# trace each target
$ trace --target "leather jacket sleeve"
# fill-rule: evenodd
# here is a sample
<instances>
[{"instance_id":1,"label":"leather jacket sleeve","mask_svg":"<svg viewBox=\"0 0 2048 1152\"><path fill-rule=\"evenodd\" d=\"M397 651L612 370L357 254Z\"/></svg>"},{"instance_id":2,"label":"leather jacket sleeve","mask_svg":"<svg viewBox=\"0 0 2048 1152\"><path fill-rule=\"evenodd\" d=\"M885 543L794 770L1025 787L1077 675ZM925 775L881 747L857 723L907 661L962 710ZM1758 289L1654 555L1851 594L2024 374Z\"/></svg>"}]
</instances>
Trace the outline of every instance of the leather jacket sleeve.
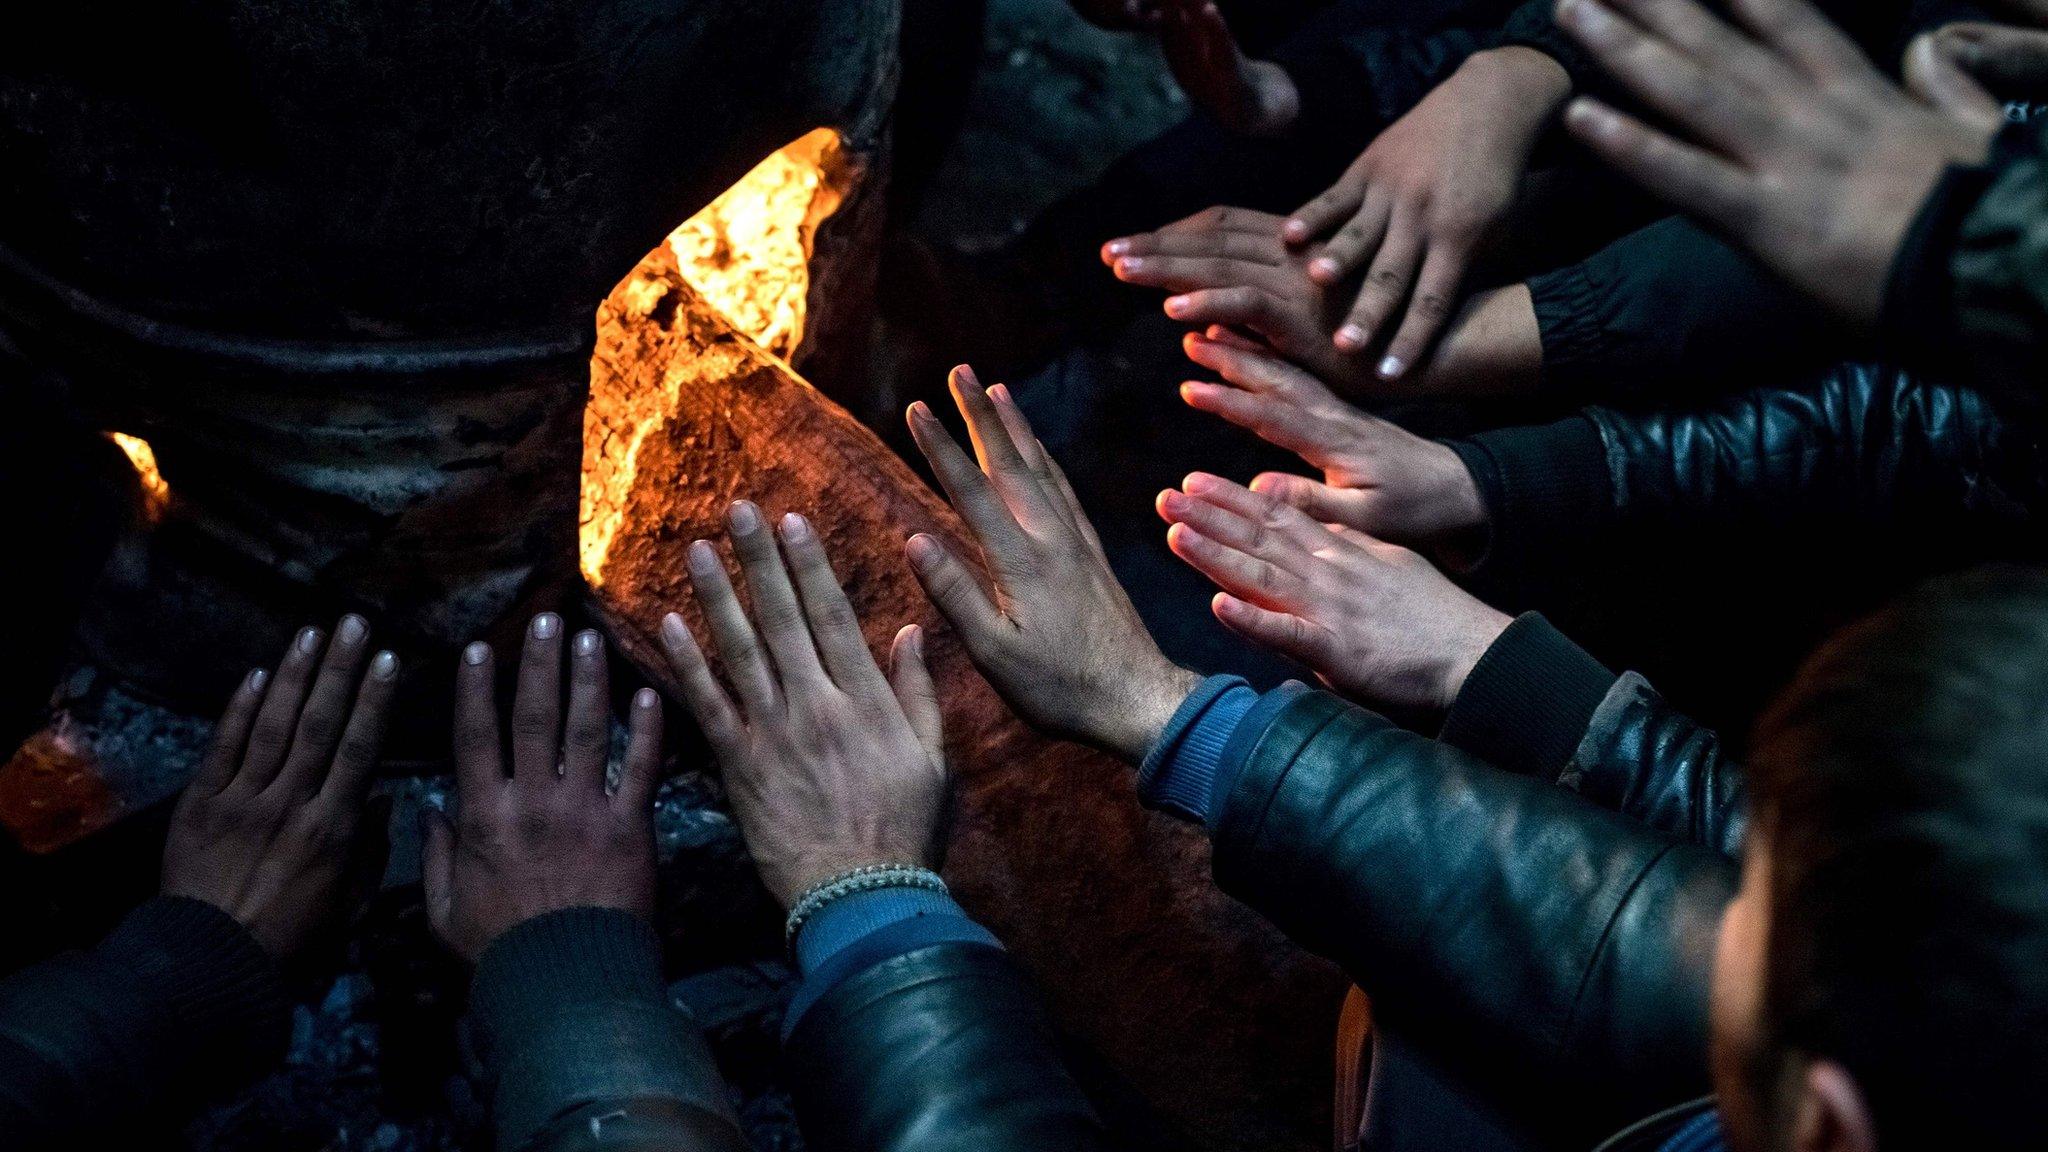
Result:
<instances>
[{"instance_id":1,"label":"leather jacket sleeve","mask_svg":"<svg viewBox=\"0 0 2048 1152\"><path fill-rule=\"evenodd\" d=\"M1249 734L1214 833L1216 878L1223 889L1264 914L1303 946L1340 962L1373 1000L1376 1013L1509 1109L1561 1140L1591 1140L1621 1124L1704 1091L1707 982L1721 910L1735 889L1736 865L1718 852L1673 841L1548 783L1506 773L1325 694L1293 686L1270 720Z\"/></svg>"},{"instance_id":2,"label":"leather jacket sleeve","mask_svg":"<svg viewBox=\"0 0 2048 1152\"><path fill-rule=\"evenodd\" d=\"M1041 1149L1089 1150L1108 1147L1096 1114L1062 1063L1051 1027L1025 977L1002 950L975 942L927 946L874 964L843 979L803 1013L785 1045L799 1121L808 1147L828 1152L1012 1152Z\"/></svg>"}]
</instances>

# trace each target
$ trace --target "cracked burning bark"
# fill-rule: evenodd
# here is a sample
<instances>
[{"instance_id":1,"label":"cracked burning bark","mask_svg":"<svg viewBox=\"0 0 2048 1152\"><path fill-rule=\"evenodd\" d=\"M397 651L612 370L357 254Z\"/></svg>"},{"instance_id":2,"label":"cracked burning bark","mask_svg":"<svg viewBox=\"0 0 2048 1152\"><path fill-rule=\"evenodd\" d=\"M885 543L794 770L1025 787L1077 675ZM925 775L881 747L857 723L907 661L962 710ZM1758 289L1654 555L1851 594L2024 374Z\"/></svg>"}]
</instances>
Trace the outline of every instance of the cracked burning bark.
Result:
<instances>
[{"instance_id":1,"label":"cracked burning bark","mask_svg":"<svg viewBox=\"0 0 2048 1152\"><path fill-rule=\"evenodd\" d=\"M974 554L954 513L871 433L732 326L681 278L670 250L662 247L620 284L602 306L584 429L583 563L609 631L634 662L672 690L655 636L661 614L679 608L701 625L687 588L683 551L694 538L718 538L725 506L742 495L759 501L770 516L797 509L812 515L878 651L904 622L924 623L943 701L959 803L945 872L959 897L1034 972L1064 1026L1087 1041L1164 1113L1211 1146L1296 1146L1327 1110L1330 1029L1343 981L1216 890L1208 877L1207 845L1197 832L1138 807L1131 770L1094 751L1041 738L1016 719L968 663L901 559L901 543L914 531L932 532L966 555Z\"/></svg>"}]
</instances>

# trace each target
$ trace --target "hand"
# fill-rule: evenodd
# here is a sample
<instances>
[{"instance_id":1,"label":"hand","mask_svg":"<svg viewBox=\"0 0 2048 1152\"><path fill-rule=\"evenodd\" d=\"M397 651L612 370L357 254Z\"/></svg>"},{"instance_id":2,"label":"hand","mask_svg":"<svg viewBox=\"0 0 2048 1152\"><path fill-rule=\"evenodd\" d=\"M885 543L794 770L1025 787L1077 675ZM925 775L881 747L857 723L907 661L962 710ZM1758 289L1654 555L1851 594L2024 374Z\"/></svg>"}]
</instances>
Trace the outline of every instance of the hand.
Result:
<instances>
[{"instance_id":1,"label":"hand","mask_svg":"<svg viewBox=\"0 0 2048 1152\"><path fill-rule=\"evenodd\" d=\"M912 536L905 549L921 584L958 633L975 664L1024 719L1059 735L1086 741L1134 763L1143 757L1200 678L1164 658L1108 564L1102 548L1064 475L1043 448L1002 385L985 391L968 367L954 371L949 385L969 428L980 466L970 461L922 402L909 409L910 430L952 502L975 535L995 586L993 603L963 563L930 534Z\"/></svg>"},{"instance_id":2,"label":"hand","mask_svg":"<svg viewBox=\"0 0 2048 1152\"><path fill-rule=\"evenodd\" d=\"M561 617L548 612L534 617L526 633L510 720L510 772L502 749L491 646L478 641L465 648L457 673L454 742L457 803L455 823L434 812L426 828L424 882L429 921L438 937L472 963L505 931L533 917L573 907L614 908L652 920L656 892L652 803L661 763L661 712L657 693L642 688L632 701L624 760L615 795L607 793L611 710L605 645L597 632L580 632L571 647L566 724L561 710L563 643Z\"/></svg>"},{"instance_id":3,"label":"hand","mask_svg":"<svg viewBox=\"0 0 2048 1152\"><path fill-rule=\"evenodd\" d=\"M1589 98L1575 101L1566 115L1570 131L1603 159L1661 196L1716 225L1780 275L1853 322L1868 328L1877 321L1886 280L1907 229L1946 167L1982 160L1990 134L1917 101L1881 75L1846 37L1803 0L1733 0L1731 7L1750 34L1739 33L1689 0L1561 0L1557 20L1627 89L1694 139L1689 144Z\"/></svg>"},{"instance_id":4,"label":"hand","mask_svg":"<svg viewBox=\"0 0 2048 1152\"><path fill-rule=\"evenodd\" d=\"M1322 522L1340 524L1380 539L1416 544L1436 543L1486 527L1489 515L1475 481L1455 451L1343 403L1311 375L1226 332L1214 331L1208 336L1189 334L1184 343L1191 360L1221 375L1227 384L1192 381L1182 384L1181 395L1190 406L1220 416L1301 457L1324 474L1324 481L1267 472L1253 479L1252 491L1272 496Z\"/></svg>"},{"instance_id":5,"label":"hand","mask_svg":"<svg viewBox=\"0 0 2048 1152\"><path fill-rule=\"evenodd\" d=\"M857 619L810 522L792 513L780 522L781 552L754 504L740 500L729 509L730 536L747 582L759 630L750 624L714 548L700 539L688 550L689 576L739 703L715 679L695 638L678 614L663 618L661 640L683 687L684 702L702 727L720 764L736 817L766 886L786 908L810 888L845 870L879 864L933 865L947 782L939 704L924 660L922 631L914 624L900 629L891 647L892 674L885 679L868 648Z\"/></svg>"},{"instance_id":6,"label":"hand","mask_svg":"<svg viewBox=\"0 0 2048 1152\"><path fill-rule=\"evenodd\" d=\"M1916 37L1906 53L1904 76L1909 92L1965 125L1989 136L2006 124L2002 98L2038 103L2048 92L2048 31L1971 22L1954 23Z\"/></svg>"},{"instance_id":7,"label":"hand","mask_svg":"<svg viewBox=\"0 0 2048 1152\"><path fill-rule=\"evenodd\" d=\"M1212 609L1225 626L1309 666L1334 688L1363 702L1409 708L1447 709L1473 667L1511 620L1460 589L1416 553L1343 529L1324 526L1287 504L1217 477L1197 472L1159 498L1158 511L1171 525L1167 541L1174 552L1223 588Z\"/></svg>"},{"instance_id":8,"label":"hand","mask_svg":"<svg viewBox=\"0 0 2048 1152\"><path fill-rule=\"evenodd\" d=\"M1163 5L1153 22L1168 66L1190 101L1229 130L1253 136L1275 136L1291 126L1301 110L1299 92L1290 75L1277 63L1249 58L1240 49L1217 5L1209 0L1162 0Z\"/></svg>"},{"instance_id":9,"label":"hand","mask_svg":"<svg viewBox=\"0 0 2048 1152\"><path fill-rule=\"evenodd\" d=\"M1151 233L1117 239L1105 245L1101 256L1122 281L1179 293L1166 301L1166 314L1191 325L1242 329L1258 336L1272 349L1347 394L1384 394L1386 385L1363 362L1336 349L1330 334L1342 314L1335 291L1314 281L1306 270L1313 253L1289 250L1275 234L1280 218L1236 208L1213 208ZM1539 381L1543 349L1530 295L1524 284L1473 294L1462 307L1423 372L1402 389L1407 394L1487 396L1531 391Z\"/></svg>"},{"instance_id":10,"label":"hand","mask_svg":"<svg viewBox=\"0 0 2048 1152\"><path fill-rule=\"evenodd\" d=\"M175 806L161 872L163 894L204 900L234 916L273 958L294 954L337 909L349 857L379 754L398 669L396 656L378 652L363 675L369 628L353 614L341 620L329 645L318 628L302 629L273 674L252 671L229 701L201 767Z\"/></svg>"},{"instance_id":11,"label":"hand","mask_svg":"<svg viewBox=\"0 0 2048 1152\"><path fill-rule=\"evenodd\" d=\"M1327 236L1328 240L1309 264L1310 276L1325 287L1339 285L1366 267L1363 285L1332 341L1347 356L1386 341L1376 371L1381 380L1396 381L1423 360L1454 312L1474 257L1507 218L1534 146L1571 91L1569 77L1553 59L1532 49L1513 47L1477 54L1372 143L1329 190L1307 203L1284 223L1282 235L1296 249Z\"/></svg>"}]
</instances>

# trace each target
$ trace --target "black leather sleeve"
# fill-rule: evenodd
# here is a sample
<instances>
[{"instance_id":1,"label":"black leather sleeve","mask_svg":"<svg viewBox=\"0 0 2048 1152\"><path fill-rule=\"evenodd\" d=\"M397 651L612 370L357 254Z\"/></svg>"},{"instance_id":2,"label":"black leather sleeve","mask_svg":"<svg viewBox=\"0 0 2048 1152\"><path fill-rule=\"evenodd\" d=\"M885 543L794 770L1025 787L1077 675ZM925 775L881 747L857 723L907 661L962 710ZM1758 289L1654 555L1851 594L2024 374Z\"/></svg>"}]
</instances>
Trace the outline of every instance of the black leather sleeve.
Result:
<instances>
[{"instance_id":1,"label":"black leather sleeve","mask_svg":"<svg viewBox=\"0 0 2048 1152\"><path fill-rule=\"evenodd\" d=\"M1227 797L1215 838L1215 874L1222 888L1267 916L1299 943L1342 964L1373 1000L1376 1014L1471 1081L1480 1092L1561 1141L1593 1139L1645 1113L1691 1098L1705 1089L1706 990L1720 913L1735 886L1736 864L1717 852L1677 842L1546 782L1504 773L1437 741L1420 737L1325 693L1300 691L1257 736Z\"/></svg>"},{"instance_id":2,"label":"black leather sleeve","mask_svg":"<svg viewBox=\"0 0 2048 1152\"><path fill-rule=\"evenodd\" d=\"M1727 757L1718 733L1673 708L1642 676L1629 672L1618 679L1595 712L1584 737L1557 781L1598 805L1630 817L1659 832L1737 858L1747 823L1746 780L1739 766Z\"/></svg>"},{"instance_id":3,"label":"black leather sleeve","mask_svg":"<svg viewBox=\"0 0 2048 1152\"><path fill-rule=\"evenodd\" d=\"M798 1117L808 1147L825 1152L1020 1152L1039 1149L1088 1150L1108 1147L1098 1118L1059 1058L1055 1037L1032 988L1005 952L983 944L949 943L922 948L874 965L845 979L803 1013L786 1045Z\"/></svg>"}]
</instances>

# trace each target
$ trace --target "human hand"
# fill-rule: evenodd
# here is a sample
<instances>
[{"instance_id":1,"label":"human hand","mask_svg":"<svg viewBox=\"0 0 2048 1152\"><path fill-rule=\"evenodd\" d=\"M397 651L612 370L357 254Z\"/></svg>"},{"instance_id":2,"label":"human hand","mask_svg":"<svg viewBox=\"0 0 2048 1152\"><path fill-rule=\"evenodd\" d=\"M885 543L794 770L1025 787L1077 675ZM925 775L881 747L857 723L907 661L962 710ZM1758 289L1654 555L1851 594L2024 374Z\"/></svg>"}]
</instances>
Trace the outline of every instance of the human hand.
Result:
<instances>
[{"instance_id":1,"label":"human hand","mask_svg":"<svg viewBox=\"0 0 2048 1152\"><path fill-rule=\"evenodd\" d=\"M1002 385L984 391L970 368L956 368L949 385L969 428L980 466L968 458L922 402L909 409L910 430L950 499L974 534L995 585L993 602L973 574L934 537L921 533L909 539L905 550L921 584L959 634L972 660L1022 717L1044 729L1093 744L1131 762L1140 761L1200 677L1166 660L1111 571L1098 539L1059 467L1047 454Z\"/></svg>"},{"instance_id":2,"label":"human hand","mask_svg":"<svg viewBox=\"0 0 2048 1152\"><path fill-rule=\"evenodd\" d=\"M1920 99L1977 131L1993 135L2005 125L2004 98L2038 104L2048 93L2048 31L1977 22L1958 22L1917 36L1906 52L1904 74L1907 89Z\"/></svg>"},{"instance_id":3,"label":"human hand","mask_svg":"<svg viewBox=\"0 0 2048 1152\"><path fill-rule=\"evenodd\" d=\"M1175 292L1164 304L1168 316L1197 327L1239 329L1256 335L1272 349L1346 394L1384 394L1388 389L1366 363L1337 349L1330 336L1344 314L1337 289L1317 283L1307 272L1315 250L1293 251L1278 239L1279 217L1237 208L1213 208L1153 232L1113 240L1104 246L1102 258L1124 282ZM1540 331L1526 284L1475 293L1465 301L1423 369L1404 384L1403 394L1480 396L1527 392L1538 383L1542 359Z\"/></svg>"},{"instance_id":4,"label":"human hand","mask_svg":"<svg viewBox=\"0 0 2048 1152\"><path fill-rule=\"evenodd\" d=\"M1171 525L1167 541L1174 552L1222 588L1211 605L1218 619L1233 630L1305 664L1339 692L1378 706L1448 709L1478 660L1511 621L1465 592L1414 552L1341 528L1325 526L1280 500L1202 472L1158 497L1158 511Z\"/></svg>"},{"instance_id":5,"label":"human hand","mask_svg":"<svg viewBox=\"0 0 2048 1152\"><path fill-rule=\"evenodd\" d=\"M303 628L273 673L257 670L244 679L227 705L202 765L176 804L165 849L161 886L164 895L194 898L217 906L241 923L270 955L281 959L295 953L335 911L379 752L398 670L395 654L379 651L363 672L369 628L353 614L340 620L330 644L318 628Z\"/></svg>"},{"instance_id":6,"label":"human hand","mask_svg":"<svg viewBox=\"0 0 2048 1152\"><path fill-rule=\"evenodd\" d=\"M454 825L437 812L427 817L424 877L430 926L455 952L473 963L503 932L533 917L573 907L614 908L652 920L656 892L652 800L661 764L661 710L656 692L642 688L632 701L624 760L615 795L607 793L611 714L606 647L597 632L581 632L570 647L567 722L562 711L563 626L559 615L544 613L533 618L526 632L510 723L510 773L502 750L492 649L480 641L465 648L457 672L454 737L457 807Z\"/></svg>"},{"instance_id":7,"label":"human hand","mask_svg":"<svg viewBox=\"0 0 2048 1152\"><path fill-rule=\"evenodd\" d=\"M1241 50L1218 6L1210 0L1162 0L1157 16L1150 21L1159 36L1162 52L1173 74L1190 101L1229 130L1253 136L1277 135L1292 124L1300 112L1300 94L1290 75L1277 63L1249 58Z\"/></svg>"},{"instance_id":8,"label":"human hand","mask_svg":"<svg viewBox=\"0 0 2048 1152\"><path fill-rule=\"evenodd\" d=\"M1689 0L1561 0L1557 20L1627 90L1693 138L1688 143L1592 99L1576 99L1566 113L1569 129L1596 154L1657 194L1714 224L1780 275L1849 320L1869 328L1877 319L1887 277L1908 228L1946 168L1983 159L1990 133L1920 102L1882 76L1845 36L1804 0L1732 0L1730 7L1747 31L1739 32Z\"/></svg>"},{"instance_id":9,"label":"human hand","mask_svg":"<svg viewBox=\"0 0 2048 1152\"><path fill-rule=\"evenodd\" d=\"M1324 474L1324 481L1278 473L1263 473L1252 481L1252 491L1272 496L1322 522L1340 524L1379 539L1425 546L1486 527L1489 516L1475 480L1454 451L1346 404L1306 372L1226 332L1214 331L1209 335L1189 334L1184 343L1190 360L1223 376L1225 384L1189 380L1180 390L1189 406L1220 416L1301 457Z\"/></svg>"},{"instance_id":10,"label":"human hand","mask_svg":"<svg viewBox=\"0 0 2048 1152\"><path fill-rule=\"evenodd\" d=\"M1281 237L1296 250L1324 240L1307 269L1317 284L1339 286L1365 269L1362 287L1332 338L1336 349L1350 357L1384 342L1375 372L1383 381L1399 380L1423 359L1456 311L1467 273L1480 250L1506 220L1535 145L1570 93L1569 75L1549 56L1528 48L1510 47L1476 54L1413 109L1381 134L1331 187L1285 220Z\"/></svg>"},{"instance_id":11,"label":"human hand","mask_svg":"<svg viewBox=\"0 0 2048 1152\"><path fill-rule=\"evenodd\" d=\"M940 708L924 658L922 629L903 626L892 643L890 677L882 674L812 524L793 512L780 521L781 550L753 503L739 500L729 509L729 533L749 589L759 632L741 606L720 557L709 543L696 540L687 552L690 578L738 702L719 684L685 621L673 612L662 620L661 641L682 685L684 702L701 725L720 764L736 817L766 886L786 908L809 888L848 870L878 864L933 866L947 785Z\"/></svg>"}]
</instances>

